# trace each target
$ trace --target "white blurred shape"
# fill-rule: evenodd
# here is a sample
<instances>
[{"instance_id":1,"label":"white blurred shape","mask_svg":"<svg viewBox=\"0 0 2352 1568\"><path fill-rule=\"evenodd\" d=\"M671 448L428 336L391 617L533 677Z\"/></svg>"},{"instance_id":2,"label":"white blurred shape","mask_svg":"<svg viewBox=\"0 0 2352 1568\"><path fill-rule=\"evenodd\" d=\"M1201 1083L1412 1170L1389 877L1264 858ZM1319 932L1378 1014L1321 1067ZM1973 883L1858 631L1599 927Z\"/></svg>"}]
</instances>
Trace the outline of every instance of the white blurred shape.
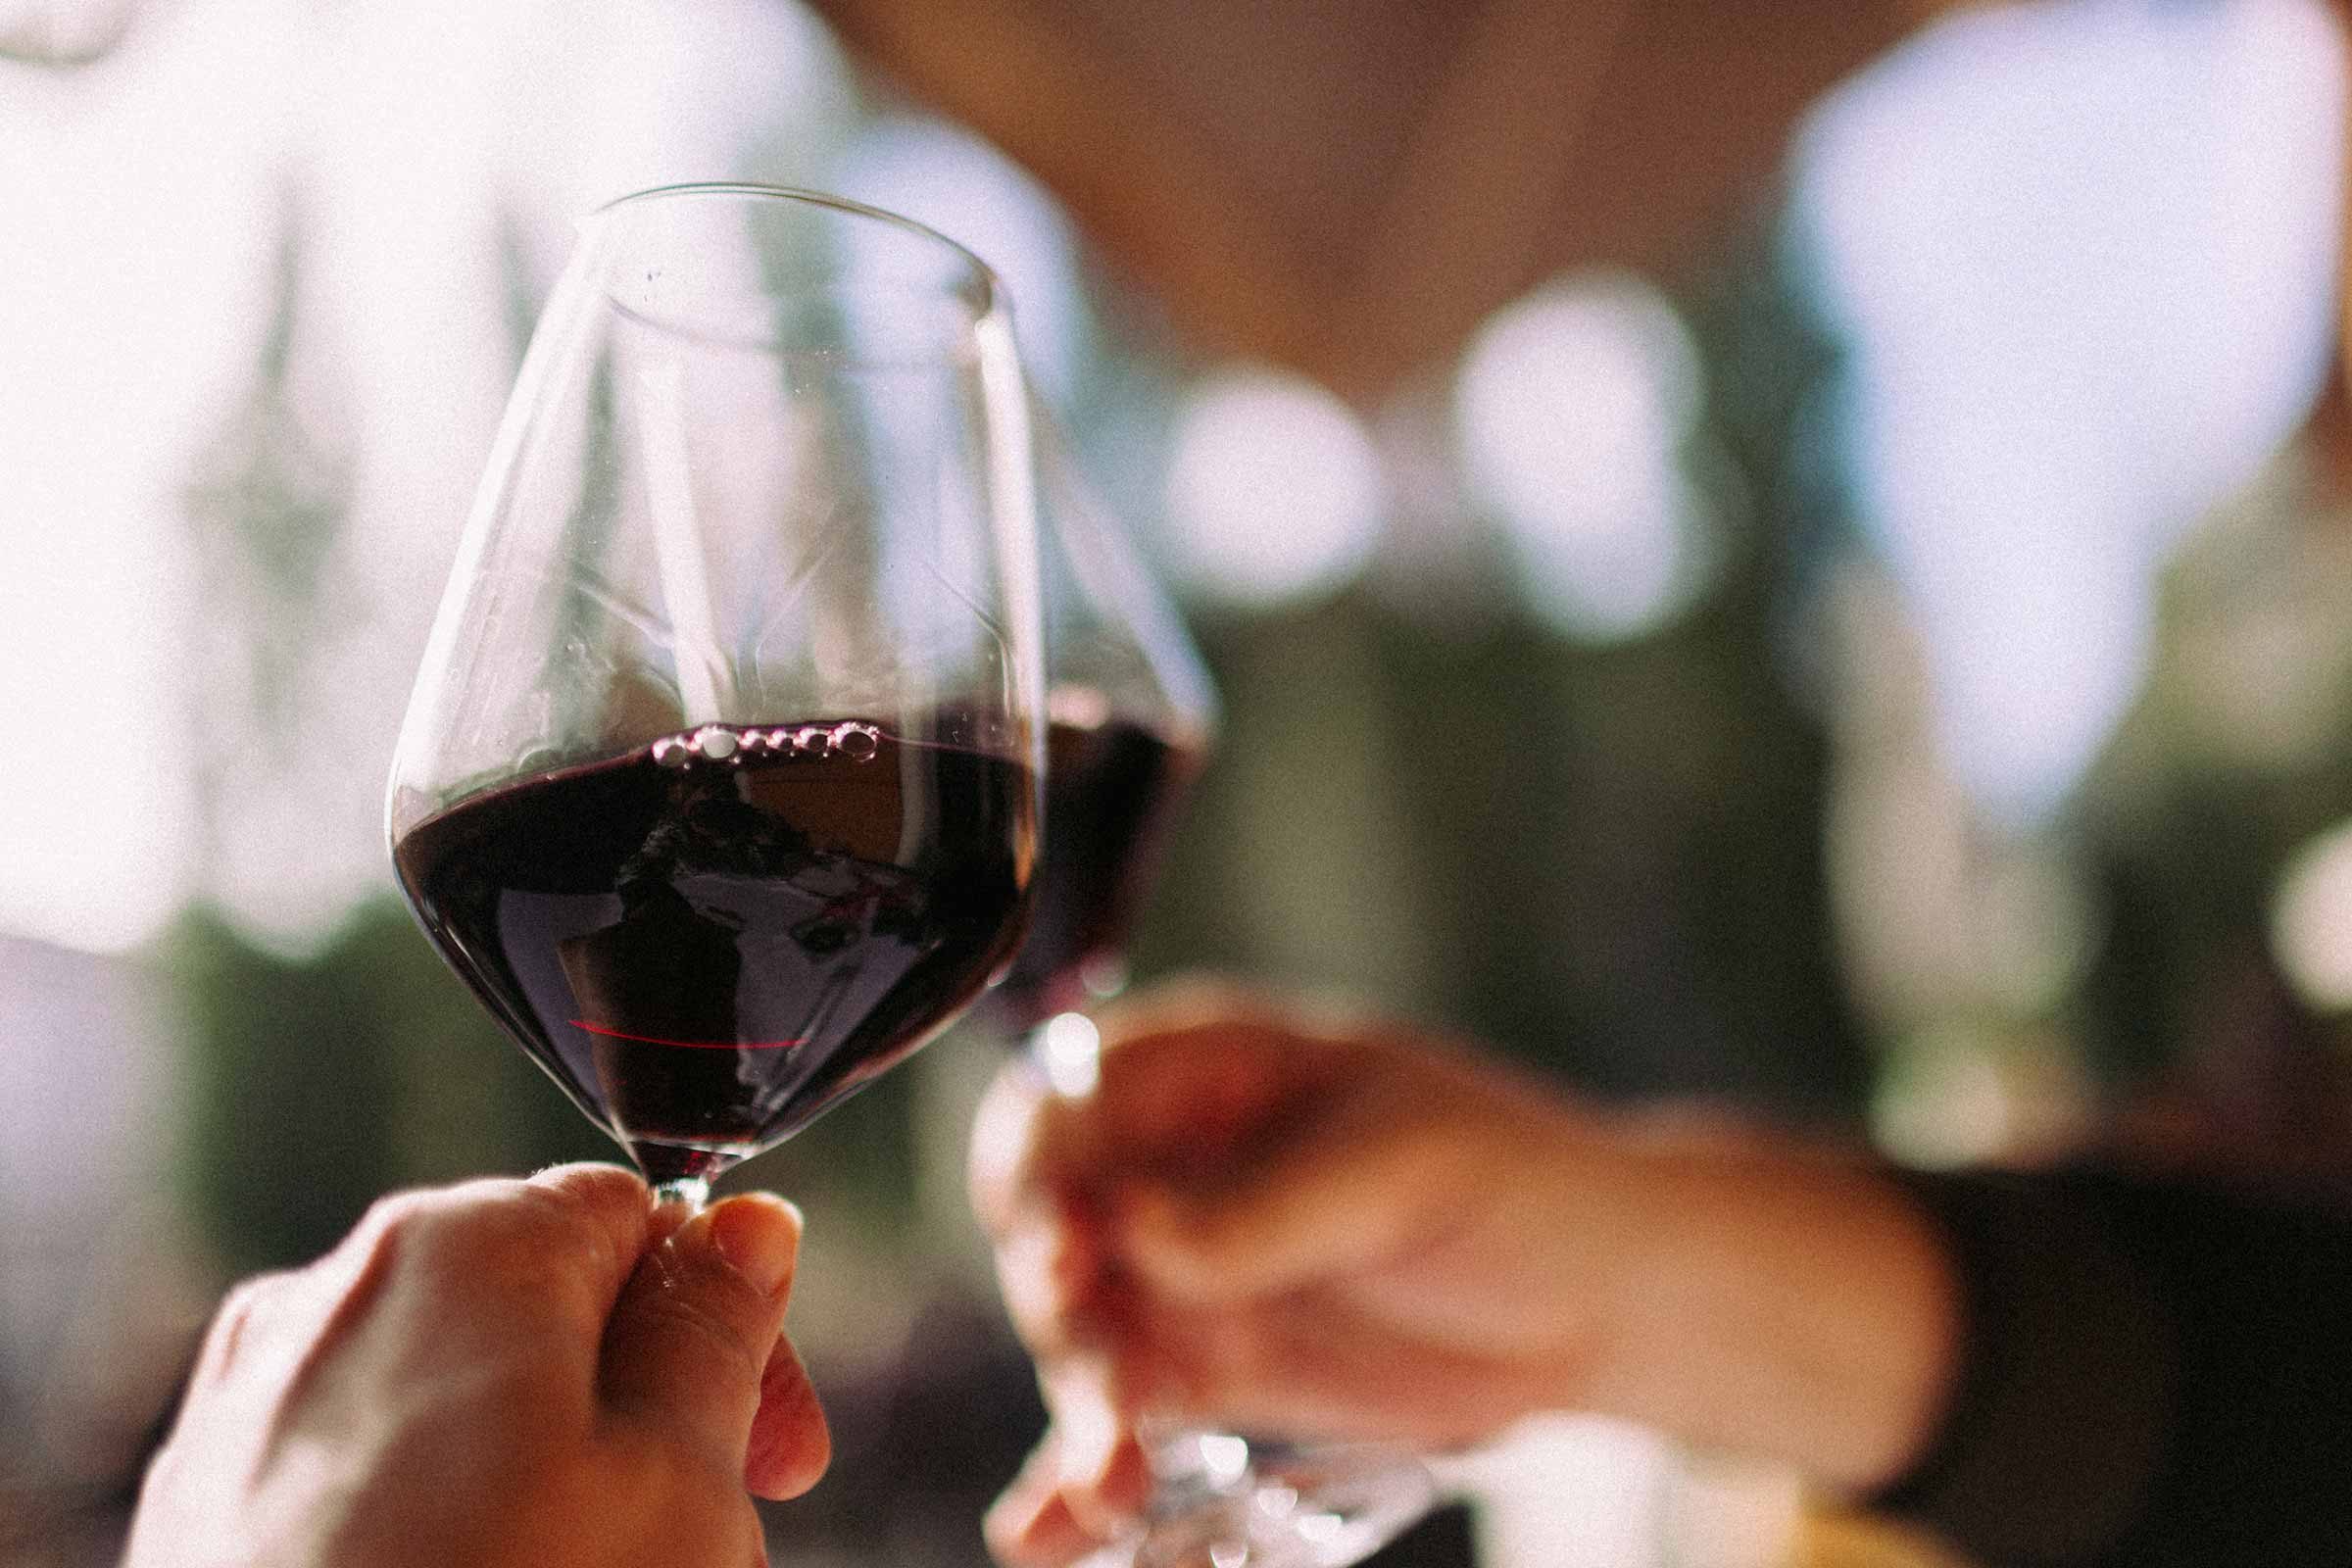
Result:
<instances>
[{"instance_id":1,"label":"white blurred shape","mask_svg":"<svg viewBox=\"0 0 2352 1568\"><path fill-rule=\"evenodd\" d=\"M1474 500L1501 522L1512 544L1524 590L1537 613L1568 635L1600 642L1627 638L1656 628L1703 589L1710 561L1700 503L1681 461L1703 396L1699 355L1677 311L1654 287L1628 273L1604 273L1556 281L1494 314L1476 333L1459 368L1453 417L1464 482Z\"/></svg>"},{"instance_id":2,"label":"white blurred shape","mask_svg":"<svg viewBox=\"0 0 2352 1568\"><path fill-rule=\"evenodd\" d=\"M699 0L693 5L647 4L644 0L537 0L512 9L509 48L489 66L503 124L491 147L502 197L529 219L536 285L544 291L561 266L578 217L616 197L661 184L751 178L795 185L814 183L854 104L846 66L831 35L805 6L762 0Z\"/></svg>"},{"instance_id":3,"label":"white blurred shape","mask_svg":"<svg viewBox=\"0 0 2352 1568\"><path fill-rule=\"evenodd\" d=\"M1100 1068L1100 1036L1096 1025L1082 1013L1065 1012L1053 1017L1041 1030L1040 1055L1048 1080L1058 1095L1075 1098L1091 1094L1098 1084Z\"/></svg>"},{"instance_id":4,"label":"white blurred shape","mask_svg":"<svg viewBox=\"0 0 2352 1568\"><path fill-rule=\"evenodd\" d=\"M1221 1489L1231 1486L1247 1473L1251 1458L1248 1440L1228 1434L1199 1433L1189 1435L1188 1439L1197 1448L1200 1469L1214 1487Z\"/></svg>"},{"instance_id":5,"label":"white blurred shape","mask_svg":"<svg viewBox=\"0 0 2352 1568\"><path fill-rule=\"evenodd\" d=\"M60 1386L63 1345L74 1337L74 1324L113 1309L96 1296L107 1248L104 1226L165 1185L165 1117L172 1105L171 1044L152 973L127 959L90 956L0 935L0 1104L8 1108L0 1126L0 1391L18 1419L40 1407L39 1396L77 1396L85 1391Z\"/></svg>"},{"instance_id":6,"label":"white blurred shape","mask_svg":"<svg viewBox=\"0 0 2352 1568\"><path fill-rule=\"evenodd\" d=\"M2326 831L2298 848L2281 875L2272 911L2270 937L2274 957L2292 986L2313 1006L2330 1011L2352 1008L2352 821Z\"/></svg>"},{"instance_id":7,"label":"white blurred shape","mask_svg":"<svg viewBox=\"0 0 2352 1568\"><path fill-rule=\"evenodd\" d=\"M314 941L386 870L378 817L383 765L514 362L514 312L535 302L586 206L645 183L813 171L851 101L831 38L801 7L741 0L663 6L617 0L482 7L458 0L320 8L294 0L185 0L154 13L100 73L10 74L0 98L0 201L19 220L0 225L0 707L33 761L0 778L0 926L84 949L122 949L152 933L193 886L200 835L192 766L174 753L191 722L225 736L210 853L209 890L250 930L284 947ZM290 203L303 222L291 402L325 415L352 451L350 509L320 582L321 632L302 654L293 718L253 746L234 734L245 714L197 711L189 675L252 606L190 603L186 488L250 395ZM74 738L122 731L142 736L138 751L96 755Z\"/></svg>"},{"instance_id":8,"label":"white blurred shape","mask_svg":"<svg viewBox=\"0 0 2352 1568\"><path fill-rule=\"evenodd\" d=\"M1378 452L1362 422L1341 399L1310 379L1268 368L1226 368L1192 389L1179 411L1165 483L1172 572L1185 588L1206 600L1259 609L1335 592L1360 571L1374 544L1386 498Z\"/></svg>"},{"instance_id":9,"label":"white blurred shape","mask_svg":"<svg viewBox=\"0 0 2352 1568\"><path fill-rule=\"evenodd\" d=\"M2321 385L2332 340L2340 181L2311 173L2338 167L2345 84L2334 24L2316 0L2176 6L2141 0L2078 0L1966 13L1938 24L1831 96L1808 123L1797 158L1796 231L1816 267L1826 312L1850 346L1847 425L1858 507L1914 602L1930 650L1938 733L1949 762L1981 808L2014 826L2043 821L2074 785L2138 689L2146 659L2154 574L2182 530L2247 477L2289 432Z\"/></svg>"},{"instance_id":10,"label":"white blurred shape","mask_svg":"<svg viewBox=\"0 0 2352 1568\"><path fill-rule=\"evenodd\" d=\"M1630 1424L1584 1416L1545 1416L1522 1422L1494 1443L1468 1452L1432 1458L1442 1489L1470 1497L1479 1562L1497 1568L1670 1568L1665 1528L1675 1479L1673 1446L1660 1436Z\"/></svg>"},{"instance_id":11,"label":"white blurred shape","mask_svg":"<svg viewBox=\"0 0 2352 1568\"><path fill-rule=\"evenodd\" d=\"M284 950L321 941L356 899L383 884L386 864L379 822L383 775L427 630L517 362L516 307L534 308L574 238L574 220L603 201L648 185L810 168L825 117L845 111L847 87L828 38L799 8L737 0L672 7L618 0L483 7L454 0L318 12L291 87L299 94L309 233L296 342L298 368L323 368L355 450L348 514L321 591L339 610L304 657L305 704L285 746L246 763L250 775L227 792L215 839L212 890L245 931ZM808 165L778 149L805 148Z\"/></svg>"},{"instance_id":12,"label":"white blurred shape","mask_svg":"<svg viewBox=\"0 0 2352 1568\"><path fill-rule=\"evenodd\" d=\"M264 324L283 135L272 85L285 74L292 24L290 0L192 0L161 12L98 75L9 74L0 111L0 703L20 760L0 774L0 927L87 951L122 950L151 934L178 905L192 874L194 822L190 770L179 762L186 692L177 662L191 609L179 547L180 486L220 404L234 395Z\"/></svg>"},{"instance_id":13,"label":"white blurred shape","mask_svg":"<svg viewBox=\"0 0 2352 1568\"><path fill-rule=\"evenodd\" d=\"M1075 243L1067 220L1052 195L997 149L963 129L942 122L902 118L877 122L857 134L828 172L828 189L929 225L975 253L997 273L1010 296L1025 368L1052 405L1068 408L1090 330Z\"/></svg>"}]
</instances>

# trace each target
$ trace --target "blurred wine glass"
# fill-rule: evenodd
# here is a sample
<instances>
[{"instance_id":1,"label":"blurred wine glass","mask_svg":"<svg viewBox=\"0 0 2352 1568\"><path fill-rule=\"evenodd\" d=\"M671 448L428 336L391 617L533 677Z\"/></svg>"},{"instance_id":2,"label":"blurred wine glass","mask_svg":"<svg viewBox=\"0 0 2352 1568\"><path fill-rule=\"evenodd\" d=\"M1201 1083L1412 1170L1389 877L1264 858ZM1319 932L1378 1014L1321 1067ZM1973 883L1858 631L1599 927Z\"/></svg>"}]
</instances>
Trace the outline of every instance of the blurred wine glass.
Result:
<instances>
[{"instance_id":1,"label":"blurred wine glass","mask_svg":"<svg viewBox=\"0 0 2352 1568\"><path fill-rule=\"evenodd\" d=\"M974 1016L1024 1046L1055 1093L1083 1097L1097 1086L1100 1035L1081 1009L1124 986L1127 938L1149 895L1167 838L1211 750L1218 720L1214 689L1195 645L1128 536L1084 474L1060 426L1042 412L1033 418L1041 479L1040 560L1049 666L1046 827L1030 933L1004 978ZM1426 1512L1436 1494L1427 1469L1412 1455L1380 1446L1302 1445L1146 1418L1141 1432L1154 1484L1139 1529L1091 1559L1088 1568L1341 1568L1369 1554Z\"/></svg>"}]
</instances>

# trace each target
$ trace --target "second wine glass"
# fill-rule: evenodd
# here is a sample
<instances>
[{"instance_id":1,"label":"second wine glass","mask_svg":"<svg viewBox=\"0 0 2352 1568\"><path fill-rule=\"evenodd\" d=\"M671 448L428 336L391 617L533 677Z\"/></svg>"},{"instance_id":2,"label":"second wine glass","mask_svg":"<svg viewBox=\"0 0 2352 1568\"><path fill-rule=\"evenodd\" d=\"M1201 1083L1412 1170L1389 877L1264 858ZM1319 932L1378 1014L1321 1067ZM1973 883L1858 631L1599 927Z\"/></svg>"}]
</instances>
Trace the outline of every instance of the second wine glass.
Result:
<instances>
[{"instance_id":1,"label":"second wine glass","mask_svg":"<svg viewBox=\"0 0 2352 1568\"><path fill-rule=\"evenodd\" d=\"M1178 614L1079 466L1066 434L1047 413L1031 413L1039 475L1040 560L1048 663L1049 757L1045 832L1030 933L1005 978L976 1009L976 1018L1023 1044L1033 1064L1057 1093L1082 1097L1097 1085L1100 1036L1081 1009L1124 985L1127 936L1149 894L1167 837L1208 757L1219 721L1213 684ZM1142 1433L1153 1488L1138 1529L1093 1557L1083 1568L1340 1568L1361 1560L1423 1515L1435 1497L1429 1471L1414 1455L1386 1446L1298 1444L1146 1418Z\"/></svg>"}]
</instances>

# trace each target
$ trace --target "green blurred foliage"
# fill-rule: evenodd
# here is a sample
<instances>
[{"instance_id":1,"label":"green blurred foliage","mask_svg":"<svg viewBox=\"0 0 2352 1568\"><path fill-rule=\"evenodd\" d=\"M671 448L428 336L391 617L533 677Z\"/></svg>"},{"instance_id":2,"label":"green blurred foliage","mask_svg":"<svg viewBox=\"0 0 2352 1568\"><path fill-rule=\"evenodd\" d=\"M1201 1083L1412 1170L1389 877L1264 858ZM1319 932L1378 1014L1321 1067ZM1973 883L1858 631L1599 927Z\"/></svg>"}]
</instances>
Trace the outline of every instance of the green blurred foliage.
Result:
<instances>
[{"instance_id":1,"label":"green blurred foliage","mask_svg":"<svg viewBox=\"0 0 2352 1568\"><path fill-rule=\"evenodd\" d=\"M328 1249L377 1195L404 1186L613 1153L544 1076L511 1046L429 948L403 906L386 895L365 903L315 954L278 956L244 938L216 912L199 907L183 915L163 946L162 958L175 983L186 1049L179 1168L192 1216L223 1265L236 1272L297 1263Z\"/></svg>"}]
</instances>

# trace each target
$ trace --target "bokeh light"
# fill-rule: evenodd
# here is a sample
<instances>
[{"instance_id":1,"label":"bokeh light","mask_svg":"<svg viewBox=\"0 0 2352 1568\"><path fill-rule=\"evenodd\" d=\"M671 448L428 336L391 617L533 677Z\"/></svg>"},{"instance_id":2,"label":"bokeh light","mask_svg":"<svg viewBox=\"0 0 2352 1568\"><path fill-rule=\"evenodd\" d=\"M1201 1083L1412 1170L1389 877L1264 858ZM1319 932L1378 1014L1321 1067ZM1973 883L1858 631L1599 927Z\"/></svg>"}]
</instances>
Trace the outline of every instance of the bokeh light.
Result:
<instances>
[{"instance_id":1,"label":"bokeh light","mask_svg":"<svg viewBox=\"0 0 2352 1568\"><path fill-rule=\"evenodd\" d=\"M1610 273L1559 280L1500 311L1481 327L1461 360L1456 392L1455 434L1464 484L1474 504L1498 520L1511 542L1523 591L1539 616L1573 638L1606 642L1639 635L1667 621L1705 588L1713 556L1703 500L1684 469L1684 455L1702 404L1702 379L1695 345L1673 305L1654 287L1630 274Z\"/></svg>"},{"instance_id":2,"label":"bokeh light","mask_svg":"<svg viewBox=\"0 0 2352 1568\"><path fill-rule=\"evenodd\" d=\"M2284 975L2310 1005L2334 1012L2352 1008L2352 823L2344 823L2311 839L2296 852L2279 879L2270 935L2274 957Z\"/></svg>"},{"instance_id":3,"label":"bokeh light","mask_svg":"<svg viewBox=\"0 0 2352 1568\"><path fill-rule=\"evenodd\" d=\"M1177 414L1173 449L1166 474L1167 550L1180 584L1204 602L1260 609L1330 594L1354 577L1371 554L1386 501L1378 451L1363 423L1340 398L1305 378L1261 368L1218 370L1191 390Z\"/></svg>"}]
</instances>

